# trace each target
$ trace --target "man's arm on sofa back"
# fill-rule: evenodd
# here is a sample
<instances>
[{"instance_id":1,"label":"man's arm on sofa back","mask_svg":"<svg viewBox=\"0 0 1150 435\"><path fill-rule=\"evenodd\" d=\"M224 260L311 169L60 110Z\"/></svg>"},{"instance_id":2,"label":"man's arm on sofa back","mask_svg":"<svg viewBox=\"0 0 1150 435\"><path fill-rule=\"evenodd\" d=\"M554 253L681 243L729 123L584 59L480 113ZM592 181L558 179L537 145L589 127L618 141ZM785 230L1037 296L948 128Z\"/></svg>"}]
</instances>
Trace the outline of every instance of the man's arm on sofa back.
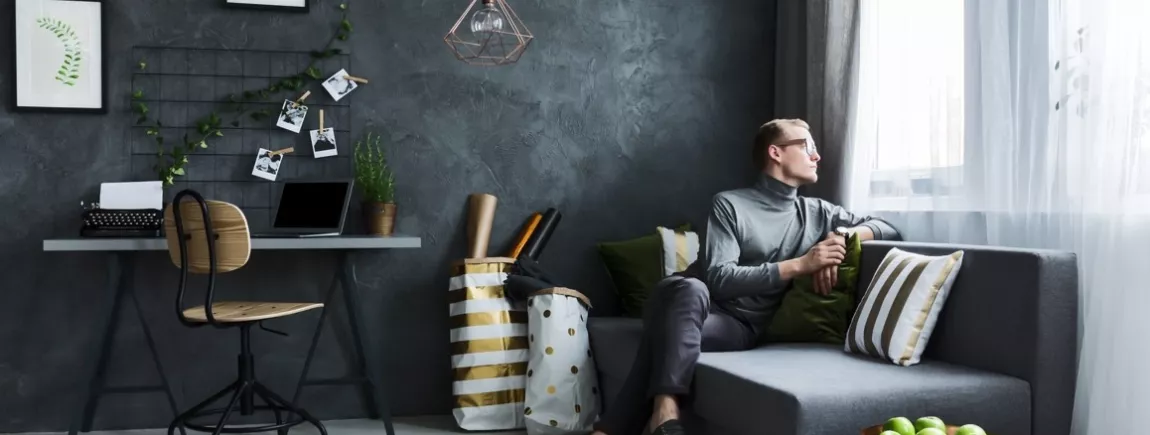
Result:
<instances>
[{"instance_id":1,"label":"man's arm on sofa back","mask_svg":"<svg viewBox=\"0 0 1150 435\"><path fill-rule=\"evenodd\" d=\"M933 359L1018 377L1030 382L1033 434L1069 434L1077 369L1078 275L1076 255L1068 252L983 246L874 241L863 244L859 291L863 293L881 261L892 247L926 255L946 255L958 250L965 250L962 265L925 351L924 360Z\"/></svg>"}]
</instances>

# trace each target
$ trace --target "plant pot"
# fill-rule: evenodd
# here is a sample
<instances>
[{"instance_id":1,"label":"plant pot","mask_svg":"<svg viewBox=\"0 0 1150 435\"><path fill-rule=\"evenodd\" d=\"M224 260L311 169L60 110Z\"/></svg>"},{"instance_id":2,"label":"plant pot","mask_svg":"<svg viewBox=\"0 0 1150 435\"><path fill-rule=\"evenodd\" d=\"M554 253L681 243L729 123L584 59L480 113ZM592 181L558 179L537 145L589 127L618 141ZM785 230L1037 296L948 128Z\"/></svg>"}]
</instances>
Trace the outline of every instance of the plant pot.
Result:
<instances>
[{"instance_id":1,"label":"plant pot","mask_svg":"<svg viewBox=\"0 0 1150 435\"><path fill-rule=\"evenodd\" d=\"M393 234L396 214L396 204L392 203L364 202L362 208L364 216L364 222L369 235L386 236Z\"/></svg>"}]
</instances>

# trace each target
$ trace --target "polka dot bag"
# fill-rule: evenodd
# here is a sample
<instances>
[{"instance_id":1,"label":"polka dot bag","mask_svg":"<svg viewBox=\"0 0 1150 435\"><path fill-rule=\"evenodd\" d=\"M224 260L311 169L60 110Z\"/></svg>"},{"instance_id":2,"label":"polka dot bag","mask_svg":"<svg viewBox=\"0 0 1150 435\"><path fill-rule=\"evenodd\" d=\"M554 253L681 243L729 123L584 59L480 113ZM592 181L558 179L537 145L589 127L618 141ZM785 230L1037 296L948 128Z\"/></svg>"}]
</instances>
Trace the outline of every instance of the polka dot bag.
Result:
<instances>
[{"instance_id":1,"label":"polka dot bag","mask_svg":"<svg viewBox=\"0 0 1150 435\"><path fill-rule=\"evenodd\" d=\"M590 303L588 298L578 291L560 287L555 287L533 292L528 301L529 358L524 413L528 435L550 434L585 434L590 431L599 413L597 376L590 348L586 325Z\"/></svg>"}]
</instances>

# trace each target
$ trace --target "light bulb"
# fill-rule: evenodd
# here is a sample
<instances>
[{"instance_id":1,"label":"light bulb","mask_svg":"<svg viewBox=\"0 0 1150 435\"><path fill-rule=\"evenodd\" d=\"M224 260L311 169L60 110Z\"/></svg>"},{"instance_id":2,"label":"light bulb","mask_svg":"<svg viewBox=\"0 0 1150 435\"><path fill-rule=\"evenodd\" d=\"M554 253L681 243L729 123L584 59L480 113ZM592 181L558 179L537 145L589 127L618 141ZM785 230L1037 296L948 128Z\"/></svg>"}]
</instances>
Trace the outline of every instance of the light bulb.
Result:
<instances>
[{"instance_id":1,"label":"light bulb","mask_svg":"<svg viewBox=\"0 0 1150 435\"><path fill-rule=\"evenodd\" d=\"M505 20L502 12L496 8L494 0L484 0L483 8L476 11L473 15L471 21L471 29L472 33L479 34L503 30Z\"/></svg>"}]
</instances>

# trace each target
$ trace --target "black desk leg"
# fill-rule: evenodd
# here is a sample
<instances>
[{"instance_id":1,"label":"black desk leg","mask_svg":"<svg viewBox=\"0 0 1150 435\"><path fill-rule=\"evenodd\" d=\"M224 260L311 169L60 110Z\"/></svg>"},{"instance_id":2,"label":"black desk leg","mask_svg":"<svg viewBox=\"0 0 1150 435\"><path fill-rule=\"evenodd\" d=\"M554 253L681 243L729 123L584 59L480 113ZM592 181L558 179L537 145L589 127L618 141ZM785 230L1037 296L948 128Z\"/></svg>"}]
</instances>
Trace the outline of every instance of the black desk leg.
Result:
<instances>
[{"instance_id":1,"label":"black desk leg","mask_svg":"<svg viewBox=\"0 0 1150 435\"><path fill-rule=\"evenodd\" d=\"M161 388L167 399L170 408L174 417L180 414L165 371L152 334L143 313L143 309L136 293L134 284L129 283L128 292L131 297L136 310L138 320L140 324L153 359L153 362L161 381L159 388ZM134 269L134 261L129 268L127 276L131 277ZM181 425L180 430L181 435L186 435L185 429ZM91 421L88 419L87 424L90 428Z\"/></svg>"},{"instance_id":2,"label":"black desk leg","mask_svg":"<svg viewBox=\"0 0 1150 435\"><path fill-rule=\"evenodd\" d=\"M323 302L324 306L321 310L317 325L312 338L302 371L293 396L291 402L294 406L299 406L299 400L304 386L308 385L307 378L310 368L323 328L324 322L331 307L332 301L335 291L339 284L341 272L337 272L333 277L325 295Z\"/></svg>"},{"instance_id":3,"label":"black desk leg","mask_svg":"<svg viewBox=\"0 0 1150 435\"><path fill-rule=\"evenodd\" d=\"M333 275L333 279L324 298L324 307L313 335L309 350L291 404L298 406L303 387L310 385L359 385L370 419L383 418L387 435L394 435L389 405L386 396L386 389L381 389L381 384L374 380L373 371L378 368L372 361L363 340L364 335L357 284L354 267L349 260L349 253L340 253L338 268ZM355 374L347 377L335 379L308 379L308 374L328 311L332 308L333 296L337 288L343 290L345 307L349 320L354 350L352 355Z\"/></svg>"},{"instance_id":4,"label":"black desk leg","mask_svg":"<svg viewBox=\"0 0 1150 435\"><path fill-rule=\"evenodd\" d=\"M91 428L91 421L95 411L96 401L108 360L116 328L127 279L123 271L123 261L124 254L116 253L109 256L108 265L108 288L105 293L111 296L110 307L106 307L106 314L102 322L104 334L99 342L95 344L89 359L90 363L88 385L81 396L82 406L78 407L79 413L72 420L69 431L69 435L75 435L81 430L88 432Z\"/></svg>"},{"instance_id":5,"label":"black desk leg","mask_svg":"<svg viewBox=\"0 0 1150 435\"><path fill-rule=\"evenodd\" d=\"M373 374L378 367L364 345L362 315L360 309L362 305L359 300L358 282L355 276L354 264L349 260L349 253L343 252L340 259L342 274L341 282L344 292L344 299L348 315L352 325L353 341L356 351L358 360L357 364L367 380L367 384L363 387L371 390L367 396L376 398L370 402L376 402L388 435L394 435L390 409L386 389L382 389L382 382L376 380Z\"/></svg>"},{"instance_id":6,"label":"black desk leg","mask_svg":"<svg viewBox=\"0 0 1150 435\"><path fill-rule=\"evenodd\" d=\"M149 327L144 318L142 310L134 292L134 259L131 254L119 252L109 255L108 272L109 280L107 294L111 295L111 304L103 321L103 334L98 345L94 347L90 360L88 385L81 397L84 405L79 408L79 414L74 417L69 429L69 435L76 435L78 431L87 432L91 431L99 399L103 394L114 393L149 392L161 390L165 393L174 416L178 414L177 406L159 356ZM121 309L126 296L131 296L153 360L161 379L161 386L151 386L107 388L105 378L115 336L118 329ZM185 433L181 427L181 434Z\"/></svg>"}]
</instances>

